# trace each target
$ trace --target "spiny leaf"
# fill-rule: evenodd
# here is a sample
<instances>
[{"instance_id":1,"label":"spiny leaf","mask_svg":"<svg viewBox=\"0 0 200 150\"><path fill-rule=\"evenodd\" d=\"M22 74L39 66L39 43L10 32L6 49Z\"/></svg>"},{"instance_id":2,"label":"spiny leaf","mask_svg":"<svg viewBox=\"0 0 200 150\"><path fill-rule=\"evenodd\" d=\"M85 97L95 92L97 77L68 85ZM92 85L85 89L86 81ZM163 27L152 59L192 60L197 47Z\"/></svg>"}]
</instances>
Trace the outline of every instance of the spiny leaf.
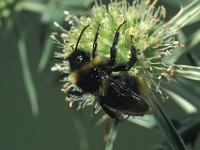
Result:
<instances>
[{"instance_id":1,"label":"spiny leaf","mask_svg":"<svg viewBox=\"0 0 200 150\"><path fill-rule=\"evenodd\" d=\"M191 34L193 35L189 38L191 42L190 43L188 47L192 48L199 44L200 44L200 29L198 30L193 34ZM199 16L199 18L200 18L200 17Z\"/></svg>"},{"instance_id":2,"label":"spiny leaf","mask_svg":"<svg viewBox=\"0 0 200 150\"><path fill-rule=\"evenodd\" d=\"M187 150L187 149L182 139L178 133L177 132L175 128L167 115L159 103L156 99L154 95L154 94L151 93L152 100L150 102L151 107L154 114L154 117L155 115L158 122L158 124L166 139L166 140L171 147L171 149L176 150Z\"/></svg>"},{"instance_id":3,"label":"spiny leaf","mask_svg":"<svg viewBox=\"0 0 200 150\"><path fill-rule=\"evenodd\" d=\"M192 21L193 21L193 19L200 15L200 1L198 0L196 0L194 1L187 6L185 7L175 16L168 22L168 25L172 27L173 28L178 29L186 25Z\"/></svg>"},{"instance_id":4,"label":"spiny leaf","mask_svg":"<svg viewBox=\"0 0 200 150\"><path fill-rule=\"evenodd\" d=\"M197 108L193 105L186 99L180 95L179 95L176 93L170 90L166 90L165 88L165 90L170 96L171 97L172 97L175 102L180 106L182 107L180 108L184 108L182 109L186 111L185 112L189 113L193 113L197 112Z\"/></svg>"},{"instance_id":5,"label":"spiny leaf","mask_svg":"<svg viewBox=\"0 0 200 150\"><path fill-rule=\"evenodd\" d=\"M138 116L132 117L131 115L128 119L128 121L136 124L140 126L142 126L146 128L152 129L157 125L157 121L155 119L153 115L149 115L147 114L143 116Z\"/></svg>"},{"instance_id":6,"label":"spiny leaf","mask_svg":"<svg viewBox=\"0 0 200 150\"><path fill-rule=\"evenodd\" d=\"M178 67L175 71L175 75L184 77L189 79L196 80L200 81L200 67L191 66L185 65L179 65L179 69Z\"/></svg>"},{"instance_id":7,"label":"spiny leaf","mask_svg":"<svg viewBox=\"0 0 200 150\"><path fill-rule=\"evenodd\" d=\"M181 97L186 100L194 106L199 110L200 108L199 97L195 96L195 95L190 93L188 90L184 89L181 85L177 85L173 84L174 85L166 85L168 84L164 85L164 88L170 91L174 91L172 92L175 93Z\"/></svg>"},{"instance_id":8,"label":"spiny leaf","mask_svg":"<svg viewBox=\"0 0 200 150\"><path fill-rule=\"evenodd\" d=\"M18 40L18 50L20 58L22 69L23 77L25 85L28 95L30 102L31 107L33 115L36 116L40 115L39 114L39 108L38 103L37 94L33 79L32 78L30 69L27 57L25 42L25 39L21 36Z\"/></svg>"}]
</instances>

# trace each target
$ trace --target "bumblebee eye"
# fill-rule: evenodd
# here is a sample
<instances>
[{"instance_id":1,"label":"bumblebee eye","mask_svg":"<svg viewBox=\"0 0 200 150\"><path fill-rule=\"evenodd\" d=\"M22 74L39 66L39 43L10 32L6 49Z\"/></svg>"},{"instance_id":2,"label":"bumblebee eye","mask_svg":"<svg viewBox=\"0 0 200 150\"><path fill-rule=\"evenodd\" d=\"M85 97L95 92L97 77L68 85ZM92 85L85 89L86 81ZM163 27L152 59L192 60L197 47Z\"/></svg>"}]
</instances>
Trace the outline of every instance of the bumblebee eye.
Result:
<instances>
[{"instance_id":1,"label":"bumblebee eye","mask_svg":"<svg viewBox=\"0 0 200 150\"><path fill-rule=\"evenodd\" d=\"M80 61L81 63L83 59L81 55L79 55L76 59L76 61L80 63Z\"/></svg>"}]
</instances>

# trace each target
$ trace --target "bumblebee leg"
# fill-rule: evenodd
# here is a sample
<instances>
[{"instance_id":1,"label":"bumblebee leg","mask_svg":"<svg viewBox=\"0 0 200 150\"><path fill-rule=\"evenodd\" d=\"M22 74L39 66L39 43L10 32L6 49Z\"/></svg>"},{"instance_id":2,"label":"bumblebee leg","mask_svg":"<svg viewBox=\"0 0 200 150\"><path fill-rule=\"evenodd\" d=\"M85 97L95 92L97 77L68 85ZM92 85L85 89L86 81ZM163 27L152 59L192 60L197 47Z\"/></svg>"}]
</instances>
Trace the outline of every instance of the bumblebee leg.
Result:
<instances>
[{"instance_id":1,"label":"bumblebee leg","mask_svg":"<svg viewBox=\"0 0 200 150\"><path fill-rule=\"evenodd\" d=\"M125 119L124 117L124 122L126 119L127 121L130 116L128 115Z\"/></svg>"},{"instance_id":2,"label":"bumblebee leg","mask_svg":"<svg viewBox=\"0 0 200 150\"><path fill-rule=\"evenodd\" d=\"M85 93L78 91L76 91L68 90L67 95L69 97L73 96L71 95L76 96L81 96Z\"/></svg>"},{"instance_id":3,"label":"bumblebee leg","mask_svg":"<svg viewBox=\"0 0 200 150\"><path fill-rule=\"evenodd\" d=\"M71 74L69 73L63 73L59 75L55 78L56 83L58 81L62 81L63 80Z\"/></svg>"},{"instance_id":4,"label":"bumblebee leg","mask_svg":"<svg viewBox=\"0 0 200 150\"><path fill-rule=\"evenodd\" d=\"M102 105L101 105L104 111L111 117L115 119L120 122L124 121L123 115L122 117L119 113L117 113Z\"/></svg>"},{"instance_id":5,"label":"bumblebee leg","mask_svg":"<svg viewBox=\"0 0 200 150\"><path fill-rule=\"evenodd\" d=\"M99 33L99 28L101 24L99 24L99 25L96 32L93 44L92 54L92 58L94 58L96 55L97 45L98 45L97 41Z\"/></svg>"},{"instance_id":6,"label":"bumblebee leg","mask_svg":"<svg viewBox=\"0 0 200 150\"><path fill-rule=\"evenodd\" d=\"M130 57L127 65L125 64L123 64L113 67L112 71L114 72L123 71L129 71L134 65L137 59L136 54L136 49L131 41L130 53L131 51L131 57Z\"/></svg>"},{"instance_id":7,"label":"bumblebee leg","mask_svg":"<svg viewBox=\"0 0 200 150\"><path fill-rule=\"evenodd\" d=\"M121 25L120 24L116 31L114 37L113 43L110 49L110 60L109 64L110 66L114 66L115 65L116 57L117 50L116 46L118 43L119 35L119 31L122 26L123 25L128 21L124 21Z\"/></svg>"}]
</instances>

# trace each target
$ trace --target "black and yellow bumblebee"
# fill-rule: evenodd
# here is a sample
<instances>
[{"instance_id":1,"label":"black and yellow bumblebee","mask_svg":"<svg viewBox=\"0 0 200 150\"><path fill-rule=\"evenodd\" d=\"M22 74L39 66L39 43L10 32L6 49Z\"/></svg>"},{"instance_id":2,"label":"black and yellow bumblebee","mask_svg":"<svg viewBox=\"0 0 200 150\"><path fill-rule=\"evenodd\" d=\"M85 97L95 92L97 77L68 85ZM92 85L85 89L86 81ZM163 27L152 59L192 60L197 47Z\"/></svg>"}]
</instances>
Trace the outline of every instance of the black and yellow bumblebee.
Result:
<instances>
[{"instance_id":1,"label":"black and yellow bumblebee","mask_svg":"<svg viewBox=\"0 0 200 150\"><path fill-rule=\"evenodd\" d=\"M98 26L93 43L92 51L91 55L82 49L78 47L81 37L85 31L89 26L84 27L77 41L75 48L73 48L73 51L65 60L69 62L71 78L71 83L81 89L81 91L68 90L67 92L69 96L80 96L87 93L94 95L97 101L104 111L111 117L119 121L124 121L124 115L131 116L142 116L148 111L149 107L147 103L141 98L143 87L144 81L140 79L140 77L128 75L129 74L120 74L114 75L113 72L126 72L130 70L134 65L137 60L136 53L136 49L133 43L130 44L130 57L126 64L120 64L116 65L117 46L119 37L120 36L119 31L122 26L127 21L124 21L116 30L114 35L114 39L112 45L110 49L110 58L104 58L96 54L97 49L98 45L98 38L100 25Z\"/></svg>"}]
</instances>

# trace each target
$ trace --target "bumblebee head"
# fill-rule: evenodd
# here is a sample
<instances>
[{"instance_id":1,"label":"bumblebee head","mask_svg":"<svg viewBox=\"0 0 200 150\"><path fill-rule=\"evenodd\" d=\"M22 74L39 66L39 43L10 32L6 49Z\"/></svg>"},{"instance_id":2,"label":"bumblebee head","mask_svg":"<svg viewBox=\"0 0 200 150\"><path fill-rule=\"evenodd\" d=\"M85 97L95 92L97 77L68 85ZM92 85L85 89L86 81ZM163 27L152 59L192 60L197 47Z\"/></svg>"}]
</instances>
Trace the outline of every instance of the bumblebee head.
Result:
<instances>
[{"instance_id":1,"label":"bumblebee head","mask_svg":"<svg viewBox=\"0 0 200 150\"><path fill-rule=\"evenodd\" d=\"M72 71L80 69L82 66L90 61L90 58L88 54L82 50L80 49L76 49L78 50L73 51L68 58L69 64Z\"/></svg>"},{"instance_id":2,"label":"bumblebee head","mask_svg":"<svg viewBox=\"0 0 200 150\"><path fill-rule=\"evenodd\" d=\"M70 66L71 70L74 71L79 69L86 63L90 61L90 58L88 54L82 50L83 49L78 48L78 45L80 41L81 37L86 29L87 28L90 26L88 25L85 27L84 27L81 33L78 38L75 48L72 49L75 51L73 51L67 59L68 59Z\"/></svg>"}]
</instances>

